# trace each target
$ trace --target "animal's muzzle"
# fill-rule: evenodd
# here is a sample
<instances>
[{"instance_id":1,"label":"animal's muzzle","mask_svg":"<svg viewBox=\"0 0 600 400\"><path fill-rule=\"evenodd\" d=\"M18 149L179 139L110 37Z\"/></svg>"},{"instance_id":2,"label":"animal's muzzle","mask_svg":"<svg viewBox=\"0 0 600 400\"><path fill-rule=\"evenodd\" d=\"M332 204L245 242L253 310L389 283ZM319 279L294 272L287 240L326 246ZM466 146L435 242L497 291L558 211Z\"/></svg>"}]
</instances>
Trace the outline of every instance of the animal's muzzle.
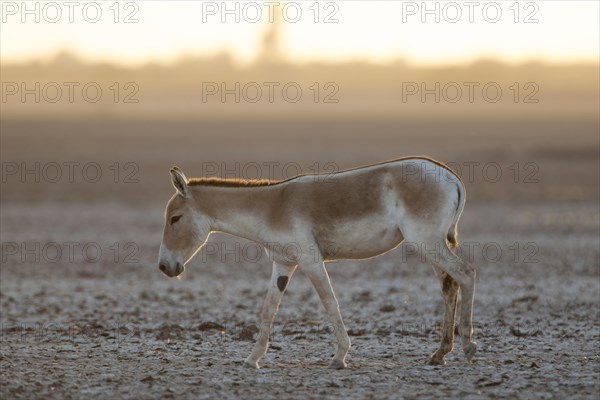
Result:
<instances>
[{"instance_id":1,"label":"animal's muzzle","mask_svg":"<svg viewBox=\"0 0 600 400\"><path fill-rule=\"evenodd\" d=\"M160 263L159 266L160 271L162 272L169 277L174 277L178 276L184 271L184 267L181 263L177 263L174 268L168 268L170 267L163 263Z\"/></svg>"}]
</instances>

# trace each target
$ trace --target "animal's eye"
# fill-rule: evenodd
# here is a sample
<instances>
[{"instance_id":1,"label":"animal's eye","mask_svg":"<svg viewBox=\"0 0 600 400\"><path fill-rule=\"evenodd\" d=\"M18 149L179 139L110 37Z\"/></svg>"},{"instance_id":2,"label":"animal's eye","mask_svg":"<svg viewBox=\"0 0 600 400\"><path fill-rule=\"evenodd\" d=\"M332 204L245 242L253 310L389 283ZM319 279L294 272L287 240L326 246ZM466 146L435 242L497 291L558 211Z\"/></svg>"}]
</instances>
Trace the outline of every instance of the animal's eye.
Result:
<instances>
[{"instance_id":1,"label":"animal's eye","mask_svg":"<svg viewBox=\"0 0 600 400\"><path fill-rule=\"evenodd\" d=\"M182 216L183 215L176 215L178 216L173 216L170 221L170 223L171 225L177 222Z\"/></svg>"}]
</instances>

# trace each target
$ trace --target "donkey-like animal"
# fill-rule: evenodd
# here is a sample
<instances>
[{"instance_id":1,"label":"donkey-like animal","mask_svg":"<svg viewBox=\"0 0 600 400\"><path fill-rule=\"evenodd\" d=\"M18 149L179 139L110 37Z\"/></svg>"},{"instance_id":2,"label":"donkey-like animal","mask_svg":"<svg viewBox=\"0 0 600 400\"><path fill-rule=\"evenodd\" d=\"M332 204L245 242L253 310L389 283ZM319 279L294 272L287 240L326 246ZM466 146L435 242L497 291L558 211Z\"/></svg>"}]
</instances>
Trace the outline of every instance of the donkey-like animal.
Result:
<instances>
[{"instance_id":1,"label":"donkey-like animal","mask_svg":"<svg viewBox=\"0 0 600 400\"><path fill-rule=\"evenodd\" d=\"M417 245L423 256L432 264L441 284L445 307L441 344L429 359L429 364L445 364L444 358L453 348L455 315L459 288L461 293L460 326L461 343L466 359L470 361L477 350L472 338L472 309L476 274L475 269L455 255L457 243L457 224L465 205L465 189L459 177L443 164L425 157L413 157L400 159L343 171L328 175L302 175L284 181L244 181L199 178L188 180L180 169L173 167L170 171L176 193L168 202L165 213L165 223L159 258L159 269L169 277L179 276L184 270L184 266L203 245L211 232L222 232L248 239L265 246L273 262L272 275L261 314L261 324L257 342L244 363L246 367L259 368L258 362L267 351L271 326L288 283L298 266L314 286L335 329L337 349L329 367L345 368L345 358L351 344L324 263L333 260L370 258L394 249L405 240ZM293 244L295 250L291 256L287 244Z\"/></svg>"}]
</instances>

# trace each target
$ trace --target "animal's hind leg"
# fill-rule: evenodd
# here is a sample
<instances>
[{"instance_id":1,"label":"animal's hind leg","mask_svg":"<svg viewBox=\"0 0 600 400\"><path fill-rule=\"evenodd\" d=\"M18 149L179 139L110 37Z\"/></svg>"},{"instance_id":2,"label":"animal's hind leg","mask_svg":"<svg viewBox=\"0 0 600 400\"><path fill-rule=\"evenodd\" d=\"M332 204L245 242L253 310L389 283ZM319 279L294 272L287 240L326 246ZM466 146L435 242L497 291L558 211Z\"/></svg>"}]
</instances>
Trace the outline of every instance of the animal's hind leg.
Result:
<instances>
[{"instance_id":1,"label":"animal's hind leg","mask_svg":"<svg viewBox=\"0 0 600 400\"><path fill-rule=\"evenodd\" d=\"M461 344L466 358L470 362L476 351L476 345L472 340L473 331L472 322L472 313L476 273L474 268L470 265L462 260L450 250L445 242L427 241L429 242L422 242L424 246L423 253L430 262L436 265L458 283L461 294L460 321L459 330L461 337Z\"/></svg>"},{"instance_id":2,"label":"animal's hind leg","mask_svg":"<svg viewBox=\"0 0 600 400\"><path fill-rule=\"evenodd\" d=\"M438 267L433 265L434 270L440 281L442 294L444 301L444 317L442 331L442 337L439 349L430 356L429 363L431 365L444 365L445 363L444 357L453 349L454 336L455 318L457 301L457 297L459 285L452 277Z\"/></svg>"}]
</instances>

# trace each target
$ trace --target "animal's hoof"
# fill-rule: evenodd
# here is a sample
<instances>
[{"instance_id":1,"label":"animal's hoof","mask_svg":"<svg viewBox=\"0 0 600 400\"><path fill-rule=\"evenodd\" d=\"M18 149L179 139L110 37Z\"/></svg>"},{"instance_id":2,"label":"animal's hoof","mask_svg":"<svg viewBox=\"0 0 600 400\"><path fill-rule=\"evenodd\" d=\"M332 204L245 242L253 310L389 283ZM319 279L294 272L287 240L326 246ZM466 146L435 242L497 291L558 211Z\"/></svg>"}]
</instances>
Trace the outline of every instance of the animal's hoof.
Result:
<instances>
[{"instance_id":1,"label":"animal's hoof","mask_svg":"<svg viewBox=\"0 0 600 400\"><path fill-rule=\"evenodd\" d=\"M475 343L473 342L471 342L464 346L463 350L467 361L471 361L475 354L477 350L477 347Z\"/></svg>"},{"instance_id":2,"label":"animal's hoof","mask_svg":"<svg viewBox=\"0 0 600 400\"><path fill-rule=\"evenodd\" d=\"M344 369L348 366L347 365L344 360L339 360L333 359L329 365L330 370L331 369Z\"/></svg>"},{"instance_id":3,"label":"animal's hoof","mask_svg":"<svg viewBox=\"0 0 600 400\"><path fill-rule=\"evenodd\" d=\"M254 362L246 360L245 360L243 364L243 367L250 369L253 369L258 370L259 368L258 362Z\"/></svg>"},{"instance_id":4,"label":"animal's hoof","mask_svg":"<svg viewBox=\"0 0 600 400\"><path fill-rule=\"evenodd\" d=\"M436 356L436 353L434 353L429 359L428 363L426 364L431 365L445 365L446 363L443 356L442 357Z\"/></svg>"}]
</instances>

